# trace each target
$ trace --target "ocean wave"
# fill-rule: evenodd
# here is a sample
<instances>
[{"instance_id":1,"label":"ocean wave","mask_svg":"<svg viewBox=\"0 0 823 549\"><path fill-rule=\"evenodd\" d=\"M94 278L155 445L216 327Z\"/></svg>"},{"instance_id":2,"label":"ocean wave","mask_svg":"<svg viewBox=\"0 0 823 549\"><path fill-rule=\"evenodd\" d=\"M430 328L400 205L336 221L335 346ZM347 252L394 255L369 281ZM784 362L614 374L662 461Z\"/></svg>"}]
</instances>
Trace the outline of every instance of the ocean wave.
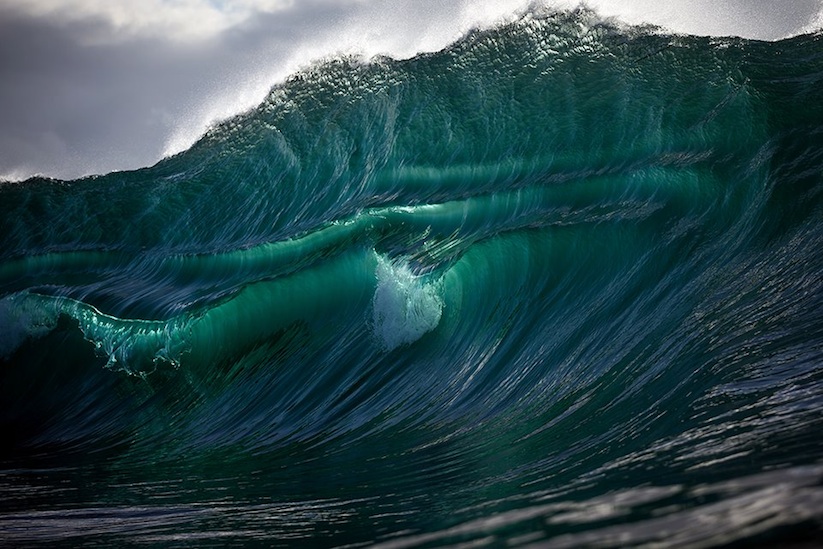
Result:
<instances>
[{"instance_id":1,"label":"ocean wave","mask_svg":"<svg viewBox=\"0 0 823 549\"><path fill-rule=\"evenodd\" d=\"M468 35L443 50L403 60L337 58L312 66L275 87L259 108L214 127L190 149L149 168L72 181L38 180L0 187L0 421L11 445L0 453L0 532L13 543L273 544L429 546L469 543L602 547L649 544L698 546L820 540L820 423L823 278L822 225L823 108L817 99L821 85L821 36L807 35L775 43L672 35L605 21L591 10L537 12Z\"/></svg>"}]
</instances>

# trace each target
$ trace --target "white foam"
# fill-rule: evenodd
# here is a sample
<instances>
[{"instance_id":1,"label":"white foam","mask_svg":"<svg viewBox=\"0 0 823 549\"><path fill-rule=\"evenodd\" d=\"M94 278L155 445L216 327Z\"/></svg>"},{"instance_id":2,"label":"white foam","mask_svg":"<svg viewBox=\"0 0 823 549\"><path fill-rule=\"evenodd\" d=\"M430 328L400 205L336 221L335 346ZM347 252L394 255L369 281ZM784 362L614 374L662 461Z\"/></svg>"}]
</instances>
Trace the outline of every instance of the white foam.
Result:
<instances>
[{"instance_id":1,"label":"white foam","mask_svg":"<svg viewBox=\"0 0 823 549\"><path fill-rule=\"evenodd\" d=\"M376 271L377 285L373 300L373 329L375 335L385 350L390 350L416 341L426 333L435 329L439 323L443 309L443 301L439 294L438 282L426 282L424 277L416 276L405 263L391 261L378 254Z\"/></svg>"}]
</instances>

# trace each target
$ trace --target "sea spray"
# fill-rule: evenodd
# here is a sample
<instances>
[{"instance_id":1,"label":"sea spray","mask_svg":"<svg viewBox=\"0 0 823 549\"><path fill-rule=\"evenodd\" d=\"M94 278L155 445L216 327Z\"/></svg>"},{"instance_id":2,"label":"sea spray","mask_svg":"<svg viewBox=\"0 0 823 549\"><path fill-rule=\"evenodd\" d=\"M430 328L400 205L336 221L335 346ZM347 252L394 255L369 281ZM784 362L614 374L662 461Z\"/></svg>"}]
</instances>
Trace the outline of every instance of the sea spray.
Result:
<instances>
[{"instance_id":1,"label":"sea spray","mask_svg":"<svg viewBox=\"0 0 823 549\"><path fill-rule=\"evenodd\" d=\"M440 282L434 281L427 281L426 277L415 275L407 263L399 260L391 260L378 254L376 273L377 283L373 300L373 327L375 336L385 350L393 350L403 345L415 342L426 333L435 329L440 321L443 311L443 301L439 293Z\"/></svg>"}]
</instances>

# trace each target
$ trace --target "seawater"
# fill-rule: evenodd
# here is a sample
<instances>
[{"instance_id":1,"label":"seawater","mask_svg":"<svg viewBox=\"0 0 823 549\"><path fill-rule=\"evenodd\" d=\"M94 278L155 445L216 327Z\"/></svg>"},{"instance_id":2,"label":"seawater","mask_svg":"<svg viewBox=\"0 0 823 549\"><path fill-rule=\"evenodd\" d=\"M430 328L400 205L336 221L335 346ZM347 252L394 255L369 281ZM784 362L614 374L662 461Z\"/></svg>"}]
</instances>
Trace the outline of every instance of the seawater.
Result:
<instances>
[{"instance_id":1,"label":"seawater","mask_svg":"<svg viewBox=\"0 0 823 549\"><path fill-rule=\"evenodd\" d=\"M819 33L773 42L672 35L605 22L590 11L532 12L499 27L470 33L444 50L406 60L339 58L317 63L275 87L261 106L214 127L189 150L144 169L66 181L39 179L0 185L0 420L0 539L7 545L274 546L344 546L537 545L553 547L658 545L698 547L819 541L823 509L823 415L823 39Z\"/></svg>"}]
</instances>

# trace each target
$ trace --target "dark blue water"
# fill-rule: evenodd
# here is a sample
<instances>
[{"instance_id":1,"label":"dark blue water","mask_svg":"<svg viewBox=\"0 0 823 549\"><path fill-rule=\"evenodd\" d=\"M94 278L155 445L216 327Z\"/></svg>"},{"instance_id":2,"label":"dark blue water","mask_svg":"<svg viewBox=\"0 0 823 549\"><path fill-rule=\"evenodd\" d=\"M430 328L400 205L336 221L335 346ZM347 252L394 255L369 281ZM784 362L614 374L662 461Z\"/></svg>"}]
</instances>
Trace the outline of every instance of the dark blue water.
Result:
<instances>
[{"instance_id":1,"label":"dark blue water","mask_svg":"<svg viewBox=\"0 0 823 549\"><path fill-rule=\"evenodd\" d=\"M471 34L444 50L404 61L336 59L296 74L274 89L260 107L215 127L189 150L149 168L71 181L37 179L0 185L0 427L0 543L10 546L352 546L531 545L555 547L738 546L820 542L823 499L823 39L818 33L776 42L673 36L611 26L587 11L527 15L512 24Z\"/></svg>"}]
</instances>

